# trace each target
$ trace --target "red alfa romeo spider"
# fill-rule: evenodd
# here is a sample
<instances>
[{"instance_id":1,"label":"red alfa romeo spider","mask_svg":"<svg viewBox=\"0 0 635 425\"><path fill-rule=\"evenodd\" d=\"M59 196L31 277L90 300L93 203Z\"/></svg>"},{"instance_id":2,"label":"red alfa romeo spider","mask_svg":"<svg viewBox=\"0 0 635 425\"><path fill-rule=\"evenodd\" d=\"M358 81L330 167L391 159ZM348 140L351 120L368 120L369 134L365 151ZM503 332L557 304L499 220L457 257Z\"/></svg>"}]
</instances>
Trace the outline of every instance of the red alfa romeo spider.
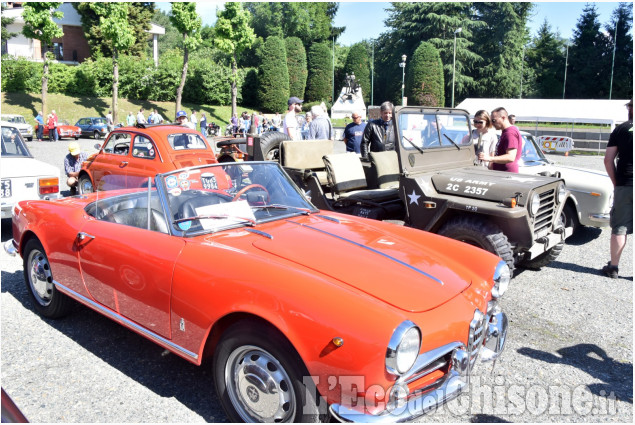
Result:
<instances>
[{"instance_id":1,"label":"red alfa romeo spider","mask_svg":"<svg viewBox=\"0 0 635 425\"><path fill-rule=\"evenodd\" d=\"M503 351L508 322L498 303L509 282L509 269L499 258L483 250L430 233L372 220L317 210L276 162L244 162L198 166L158 175L143 188L98 192L52 201L22 201L13 210L14 239L5 244L6 251L23 256L25 283L37 311L45 317L58 318L67 314L74 301L82 303L191 362L211 366L216 392L230 421L311 421L335 419L361 422L410 420L457 396L465 387L478 358L491 361Z\"/></svg>"}]
</instances>

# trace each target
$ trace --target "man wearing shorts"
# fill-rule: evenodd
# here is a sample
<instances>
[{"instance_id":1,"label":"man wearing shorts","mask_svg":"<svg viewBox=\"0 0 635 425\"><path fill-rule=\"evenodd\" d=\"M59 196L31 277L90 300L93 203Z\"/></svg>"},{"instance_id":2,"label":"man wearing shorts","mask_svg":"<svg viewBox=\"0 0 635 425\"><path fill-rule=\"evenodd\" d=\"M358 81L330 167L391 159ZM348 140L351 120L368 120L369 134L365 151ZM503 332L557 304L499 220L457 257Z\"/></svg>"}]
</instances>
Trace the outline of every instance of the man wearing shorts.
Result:
<instances>
[{"instance_id":1,"label":"man wearing shorts","mask_svg":"<svg viewBox=\"0 0 635 425\"><path fill-rule=\"evenodd\" d=\"M604 162L606 170L614 185L614 200L610 215L610 225L612 230L610 242L610 254L611 258L607 265L602 268L602 273L611 278L618 278L618 268L621 255L627 240L627 235L633 233L633 131L632 127L633 113L633 103L632 99L626 106L628 110L628 120L615 128L611 134L607 146Z\"/></svg>"}]
</instances>

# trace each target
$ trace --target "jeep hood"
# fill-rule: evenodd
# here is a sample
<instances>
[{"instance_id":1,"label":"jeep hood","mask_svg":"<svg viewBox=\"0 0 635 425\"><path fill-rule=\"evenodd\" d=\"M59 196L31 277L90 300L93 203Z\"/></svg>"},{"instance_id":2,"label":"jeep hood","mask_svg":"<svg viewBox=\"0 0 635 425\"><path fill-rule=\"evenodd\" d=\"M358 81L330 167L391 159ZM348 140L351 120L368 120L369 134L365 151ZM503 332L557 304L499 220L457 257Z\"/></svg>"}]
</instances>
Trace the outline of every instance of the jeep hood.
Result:
<instances>
[{"instance_id":1,"label":"jeep hood","mask_svg":"<svg viewBox=\"0 0 635 425\"><path fill-rule=\"evenodd\" d=\"M489 170L482 167L467 167L465 168L438 172L431 177L432 182L437 192L445 194L497 202L501 201L506 198L514 197L516 193L520 192L525 195L520 201L520 205L524 205L524 200L531 189L554 182L554 178L534 175L527 175L498 171Z\"/></svg>"},{"instance_id":2,"label":"jeep hood","mask_svg":"<svg viewBox=\"0 0 635 425\"><path fill-rule=\"evenodd\" d=\"M411 312L428 311L446 302L470 286L475 275L457 260L458 254L449 257L447 242L451 245L458 243L442 237L422 232L412 232L416 238L402 236L396 233L387 232L385 228L378 228L371 223L343 220L337 223L313 216L288 222L272 233L272 239L259 238L252 243L258 249L310 269L316 276L323 275L333 279L343 286L356 289L395 307Z\"/></svg>"}]
</instances>

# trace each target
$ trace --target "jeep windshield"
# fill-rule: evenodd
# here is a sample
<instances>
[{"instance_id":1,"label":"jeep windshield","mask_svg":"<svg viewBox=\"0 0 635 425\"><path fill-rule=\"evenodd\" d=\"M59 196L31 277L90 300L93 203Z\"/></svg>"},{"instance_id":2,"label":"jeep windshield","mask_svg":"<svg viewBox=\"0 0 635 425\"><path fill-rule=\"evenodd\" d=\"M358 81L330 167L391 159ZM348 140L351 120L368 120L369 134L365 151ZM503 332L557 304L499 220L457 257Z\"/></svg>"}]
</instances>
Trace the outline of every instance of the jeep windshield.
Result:
<instances>
[{"instance_id":1,"label":"jeep windshield","mask_svg":"<svg viewBox=\"0 0 635 425\"><path fill-rule=\"evenodd\" d=\"M277 163L271 162L238 162L218 164L178 170L157 176L157 187L166 194L170 220L175 231L191 236L238 227L251 227L268 222L318 211L306 198Z\"/></svg>"},{"instance_id":2,"label":"jeep windshield","mask_svg":"<svg viewBox=\"0 0 635 425\"><path fill-rule=\"evenodd\" d=\"M468 136L470 130L467 116L437 112L428 114L416 111L410 111L399 114L398 124L401 136L401 147L407 151L414 150L412 151L453 147L469 146L471 142Z\"/></svg>"}]
</instances>

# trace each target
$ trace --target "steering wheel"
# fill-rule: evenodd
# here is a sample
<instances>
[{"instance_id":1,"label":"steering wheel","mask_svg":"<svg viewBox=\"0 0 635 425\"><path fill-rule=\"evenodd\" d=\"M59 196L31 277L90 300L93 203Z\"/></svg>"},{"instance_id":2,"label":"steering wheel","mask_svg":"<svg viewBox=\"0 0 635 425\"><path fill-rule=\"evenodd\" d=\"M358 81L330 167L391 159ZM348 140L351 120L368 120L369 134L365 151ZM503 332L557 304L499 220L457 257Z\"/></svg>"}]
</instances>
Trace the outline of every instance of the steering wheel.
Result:
<instances>
[{"instance_id":1,"label":"steering wheel","mask_svg":"<svg viewBox=\"0 0 635 425\"><path fill-rule=\"evenodd\" d=\"M250 184L239 190L234 197L231 202L235 202L236 201L243 195L250 190L255 189L260 189L264 191L267 195L266 203L269 204L270 202L270 197L269 193L265 187L259 184Z\"/></svg>"},{"instance_id":2,"label":"steering wheel","mask_svg":"<svg viewBox=\"0 0 635 425\"><path fill-rule=\"evenodd\" d=\"M119 144L115 144L113 148L113 153L118 154L127 155L129 146L127 143L117 143Z\"/></svg>"}]
</instances>

